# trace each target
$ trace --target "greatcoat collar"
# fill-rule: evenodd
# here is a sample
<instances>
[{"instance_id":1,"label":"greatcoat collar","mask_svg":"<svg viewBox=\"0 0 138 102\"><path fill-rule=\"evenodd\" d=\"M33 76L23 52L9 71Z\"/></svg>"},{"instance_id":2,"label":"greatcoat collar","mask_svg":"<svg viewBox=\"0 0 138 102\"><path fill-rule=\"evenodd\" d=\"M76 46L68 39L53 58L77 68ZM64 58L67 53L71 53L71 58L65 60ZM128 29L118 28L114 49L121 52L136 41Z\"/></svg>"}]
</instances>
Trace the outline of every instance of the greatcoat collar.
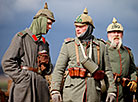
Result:
<instances>
[{"instance_id":1,"label":"greatcoat collar","mask_svg":"<svg viewBox=\"0 0 138 102\"><path fill-rule=\"evenodd\" d=\"M33 40L34 42L38 42L39 40L36 36L36 35L31 32L27 27L25 30L28 34ZM40 40L41 41L45 44L46 42L44 37L41 37Z\"/></svg>"}]
</instances>

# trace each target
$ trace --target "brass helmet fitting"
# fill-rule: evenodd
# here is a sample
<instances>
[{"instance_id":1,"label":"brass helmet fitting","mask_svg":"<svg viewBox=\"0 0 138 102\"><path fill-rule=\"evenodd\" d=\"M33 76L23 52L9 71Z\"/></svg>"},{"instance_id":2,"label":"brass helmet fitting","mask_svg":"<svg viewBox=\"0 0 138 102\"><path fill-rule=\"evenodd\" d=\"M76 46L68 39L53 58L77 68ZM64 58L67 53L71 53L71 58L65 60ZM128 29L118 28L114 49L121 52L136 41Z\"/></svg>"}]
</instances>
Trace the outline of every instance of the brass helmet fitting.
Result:
<instances>
[{"instance_id":1,"label":"brass helmet fitting","mask_svg":"<svg viewBox=\"0 0 138 102\"><path fill-rule=\"evenodd\" d=\"M76 25L81 26L86 25L88 23L92 25L93 27L94 28L95 28L91 17L89 16L88 15L88 11L86 7L83 12L84 13L78 16L77 17L74 23L75 27Z\"/></svg>"},{"instance_id":2,"label":"brass helmet fitting","mask_svg":"<svg viewBox=\"0 0 138 102\"><path fill-rule=\"evenodd\" d=\"M40 16L45 16L49 19L51 19L54 23L55 21L53 12L51 12L48 8L48 6L46 2L44 8L45 9L40 9L36 14L34 17L34 19L39 17Z\"/></svg>"},{"instance_id":3,"label":"brass helmet fitting","mask_svg":"<svg viewBox=\"0 0 138 102\"><path fill-rule=\"evenodd\" d=\"M117 21L114 17L112 23L113 24L110 24L107 28L107 32L114 31L123 31L123 26L119 23L117 23Z\"/></svg>"}]
</instances>

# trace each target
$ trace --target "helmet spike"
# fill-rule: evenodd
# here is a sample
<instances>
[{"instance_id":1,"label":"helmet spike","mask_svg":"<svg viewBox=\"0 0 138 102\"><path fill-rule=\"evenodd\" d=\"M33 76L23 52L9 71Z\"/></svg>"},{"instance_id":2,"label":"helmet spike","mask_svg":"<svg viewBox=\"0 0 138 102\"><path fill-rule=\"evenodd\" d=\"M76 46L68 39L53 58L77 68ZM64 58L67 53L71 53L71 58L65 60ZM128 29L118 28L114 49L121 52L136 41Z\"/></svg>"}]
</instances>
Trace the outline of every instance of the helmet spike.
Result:
<instances>
[{"instance_id":1,"label":"helmet spike","mask_svg":"<svg viewBox=\"0 0 138 102\"><path fill-rule=\"evenodd\" d=\"M88 11L86 7L83 12L84 14L88 14Z\"/></svg>"},{"instance_id":2,"label":"helmet spike","mask_svg":"<svg viewBox=\"0 0 138 102\"><path fill-rule=\"evenodd\" d=\"M44 8L44 9L48 9L48 6L46 1Z\"/></svg>"},{"instance_id":3,"label":"helmet spike","mask_svg":"<svg viewBox=\"0 0 138 102\"><path fill-rule=\"evenodd\" d=\"M117 21L115 17L113 17L112 23L108 25L110 26L107 27L107 32L114 31L122 31L123 32L124 31L123 26L119 23L117 23Z\"/></svg>"},{"instance_id":4,"label":"helmet spike","mask_svg":"<svg viewBox=\"0 0 138 102\"><path fill-rule=\"evenodd\" d=\"M114 16L112 23L117 23L117 21Z\"/></svg>"}]
</instances>

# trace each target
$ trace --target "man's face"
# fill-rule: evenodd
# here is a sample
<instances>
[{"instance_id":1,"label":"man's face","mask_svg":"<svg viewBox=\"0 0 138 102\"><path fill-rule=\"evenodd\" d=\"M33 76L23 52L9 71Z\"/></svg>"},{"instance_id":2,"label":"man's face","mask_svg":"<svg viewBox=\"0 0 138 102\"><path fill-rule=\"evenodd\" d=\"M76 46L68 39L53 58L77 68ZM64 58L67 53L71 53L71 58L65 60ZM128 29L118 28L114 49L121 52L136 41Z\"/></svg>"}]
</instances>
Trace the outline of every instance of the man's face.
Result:
<instances>
[{"instance_id":1,"label":"man's face","mask_svg":"<svg viewBox=\"0 0 138 102\"><path fill-rule=\"evenodd\" d=\"M48 30L52 28L52 22L53 24L52 20L48 19L47 24L47 31L46 32L50 31Z\"/></svg>"},{"instance_id":2,"label":"man's face","mask_svg":"<svg viewBox=\"0 0 138 102\"><path fill-rule=\"evenodd\" d=\"M119 38L121 38L122 40L123 36L123 32L121 31L110 31L112 32L108 32L108 37L109 41L113 42L111 41L114 41L117 45L119 42Z\"/></svg>"},{"instance_id":3,"label":"man's face","mask_svg":"<svg viewBox=\"0 0 138 102\"><path fill-rule=\"evenodd\" d=\"M76 25L76 30L75 28L76 32L76 36L78 37L86 31L88 27L88 25L86 25L80 26Z\"/></svg>"}]
</instances>

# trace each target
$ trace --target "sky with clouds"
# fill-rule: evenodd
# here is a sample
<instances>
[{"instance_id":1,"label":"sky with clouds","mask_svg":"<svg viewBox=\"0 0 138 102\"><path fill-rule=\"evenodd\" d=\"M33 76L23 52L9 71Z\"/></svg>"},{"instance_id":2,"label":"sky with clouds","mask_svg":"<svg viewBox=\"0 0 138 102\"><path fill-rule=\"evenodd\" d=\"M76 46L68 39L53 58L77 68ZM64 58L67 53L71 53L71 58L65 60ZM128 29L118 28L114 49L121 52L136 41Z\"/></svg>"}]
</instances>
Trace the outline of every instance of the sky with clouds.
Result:
<instances>
[{"instance_id":1,"label":"sky with clouds","mask_svg":"<svg viewBox=\"0 0 138 102\"><path fill-rule=\"evenodd\" d=\"M48 7L52 12L53 10L56 21L52 26L52 28L45 37L48 42L49 42L50 46L50 52L52 60L52 63L55 64L61 47L64 40L65 39L69 37L75 37L75 32L74 21L77 16L82 13L86 6L88 10L88 14L92 17L95 27L95 31L94 29L93 35L98 38L102 38L107 41L106 27L112 22L113 17L117 17L116 18L120 24L121 23L124 28L124 36L123 41L124 45L130 47L134 55L135 62L138 67L138 36L138 0L0 0L0 33L1 31L0 38L0 62L1 60L3 55L9 46L11 41L13 37L16 33L21 31L30 26L31 23L33 19L33 17L37 12L38 10L43 8L44 7L44 3L47 2L48 3Z\"/></svg>"}]
</instances>

